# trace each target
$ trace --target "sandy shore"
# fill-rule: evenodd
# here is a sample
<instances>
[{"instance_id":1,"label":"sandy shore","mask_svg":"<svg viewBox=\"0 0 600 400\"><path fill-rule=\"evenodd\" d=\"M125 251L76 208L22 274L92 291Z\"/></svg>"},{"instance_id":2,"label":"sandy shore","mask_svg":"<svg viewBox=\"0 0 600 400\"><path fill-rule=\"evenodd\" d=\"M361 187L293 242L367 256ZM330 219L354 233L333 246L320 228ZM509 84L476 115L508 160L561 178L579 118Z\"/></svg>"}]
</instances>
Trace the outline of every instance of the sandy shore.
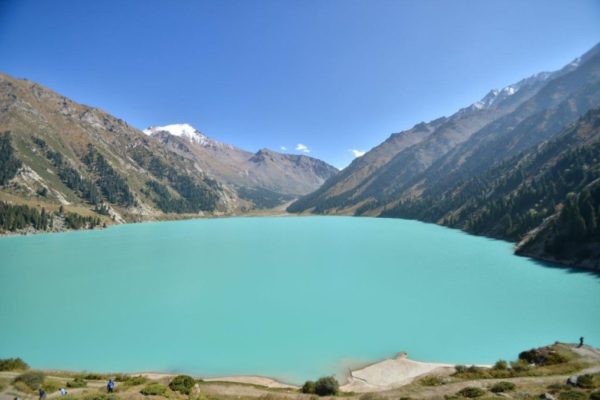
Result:
<instances>
[{"instance_id":1,"label":"sandy shore","mask_svg":"<svg viewBox=\"0 0 600 400\"><path fill-rule=\"evenodd\" d=\"M346 376L346 382L342 384L341 390L347 392L354 392L358 393L393 389L408 384L418 377L429 374L448 374L454 371L454 364L449 364L422 362L410 360L405 353L400 353L396 357L373 363L355 370L350 370ZM226 382L255 385L271 388L292 389L298 389L298 386L282 382L272 378L257 376L226 376L218 377L201 378L206 382ZM159 379L163 377L174 376L170 374L145 373L140 374L152 379Z\"/></svg>"},{"instance_id":2,"label":"sandy shore","mask_svg":"<svg viewBox=\"0 0 600 400\"><path fill-rule=\"evenodd\" d=\"M422 362L411 360L408 358L406 353L400 353L396 357L373 363L362 368L350 371L345 384L341 386L341 391L352 392L365 392L387 390L399 387L410 383L417 377L432 373L441 374L447 374L454 371L454 364L449 364Z\"/></svg>"},{"instance_id":3,"label":"sandy shore","mask_svg":"<svg viewBox=\"0 0 600 400\"><path fill-rule=\"evenodd\" d=\"M238 376L206 377L200 376L195 376L206 382L226 382L261 386L269 388L296 389L300 387L282 382L272 378L259 376L240 375ZM165 378L173 378L178 374L146 372L141 373L130 373L127 375L140 375L153 380L159 380Z\"/></svg>"},{"instance_id":4,"label":"sandy shore","mask_svg":"<svg viewBox=\"0 0 600 400\"><path fill-rule=\"evenodd\" d=\"M203 380L206 382L227 382L247 384L263 386L270 388L292 389L296 389L299 387L294 385L284 383L271 378L256 376L225 376L227 377L204 378Z\"/></svg>"}]
</instances>

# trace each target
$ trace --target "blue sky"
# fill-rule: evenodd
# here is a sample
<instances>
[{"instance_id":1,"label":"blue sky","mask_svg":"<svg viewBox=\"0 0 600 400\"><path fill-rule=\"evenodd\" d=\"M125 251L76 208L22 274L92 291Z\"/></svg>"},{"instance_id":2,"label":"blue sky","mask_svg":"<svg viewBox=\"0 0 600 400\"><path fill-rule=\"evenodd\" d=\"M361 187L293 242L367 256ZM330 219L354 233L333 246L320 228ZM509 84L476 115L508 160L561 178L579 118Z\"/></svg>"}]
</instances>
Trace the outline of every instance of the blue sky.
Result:
<instances>
[{"instance_id":1,"label":"blue sky","mask_svg":"<svg viewBox=\"0 0 600 400\"><path fill-rule=\"evenodd\" d=\"M263 147L279 150L284 145L291 153L301 143L314 155L342 168L354 158L351 150L368 150L395 132L408 128L416 123L449 114L483 97L489 89L502 87L539 71L558 69L600 41L600 1L480 1L470 0L436 1L332 0L151 1L0 0L0 72L37 81L79 102L99 107L142 129L150 125L188 122L213 138L253 151Z\"/></svg>"}]
</instances>

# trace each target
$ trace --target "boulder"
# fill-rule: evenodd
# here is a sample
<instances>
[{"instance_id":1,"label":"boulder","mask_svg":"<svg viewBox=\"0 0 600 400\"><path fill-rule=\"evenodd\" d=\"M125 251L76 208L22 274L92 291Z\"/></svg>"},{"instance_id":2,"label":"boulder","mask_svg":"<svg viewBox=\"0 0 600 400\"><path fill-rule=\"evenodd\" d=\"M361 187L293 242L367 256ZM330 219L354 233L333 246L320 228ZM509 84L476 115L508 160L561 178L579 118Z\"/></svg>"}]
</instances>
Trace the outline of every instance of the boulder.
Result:
<instances>
[{"instance_id":1,"label":"boulder","mask_svg":"<svg viewBox=\"0 0 600 400\"><path fill-rule=\"evenodd\" d=\"M578 376L575 376L575 375L568 378L566 383L569 385L573 386L577 386L578 380Z\"/></svg>"}]
</instances>

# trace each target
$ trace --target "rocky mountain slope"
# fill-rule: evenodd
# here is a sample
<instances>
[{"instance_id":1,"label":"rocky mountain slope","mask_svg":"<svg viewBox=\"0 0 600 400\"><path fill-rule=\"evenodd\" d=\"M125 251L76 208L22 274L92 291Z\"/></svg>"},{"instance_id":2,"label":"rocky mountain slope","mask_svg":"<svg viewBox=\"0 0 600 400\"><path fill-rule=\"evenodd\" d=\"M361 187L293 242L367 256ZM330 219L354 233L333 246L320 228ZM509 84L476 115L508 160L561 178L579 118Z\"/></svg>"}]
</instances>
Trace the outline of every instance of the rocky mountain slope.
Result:
<instances>
[{"instance_id":1,"label":"rocky mountain slope","mask_svg":"<svg viewBox=\"0 0 600 400\"><path fill-rule=\"evenodd\" d=\"M168 139L161 138L164 132L149 136L101 110L76 103L38 84L0 74L0 200L3 204L0 230L14 230L18 227L33 226L38 230L59 229L73 214L79 217L72 227L90 227L101 223L123 222L162 218L167 214L216 215L238 212L268 205L276 205L315 188L335 172L334 168L318 160L306 157L285 155L263 151L254 155L205 138L195 142L188 138L169 135ZM215 174L227 163L232 164L232 171L240 176L237 181L226 179L227 174ZM255 166L253 170L240 170L238 165L243 162ZM228 152L232 155L229 159L218 152ZM14 208L18 204L30 208ZM171 140L174 146L165 146ZM44 212L43 224L40 211Z\"/></svg>"},{"instance_id":2,"label":"rocky mountain slope","mask_svg":"<svg viewBox=\"0 0 600 400\"><path fill-rule=\"evenodd\" d=\"M561 235L551 230L566 231L545 219L561 221L559 211L571 203L571 210L581 197L597 212L594 176L600 159L594 133L584 140L577 140L598 118L596 107L600 106L600 46L596 46L582 57L557 72L539 74L500 90L492 91L481 100L449 117L419 124L408 131L394 135L324 184L320 189L300 199L289 207L289 211L380 216L411 218L462 228L470 232L516 241L524 240L519 251L576 265L600 268L597 261L591 261L596 253L587 246L570 246L554 251L552 235ZM524 165L528 162L545 170L548 175L540 176L536 169L511 170L516 165ZM405 146L396 146L397 137L417 137ZM600 242L595 234L588 232L590 240L600 249ZM589 226L595 226L595 216L584 217ZM548 155L549 149L555 149L554 159L542 161ZM568 127L589 110L593 110L573 127ZM582 179L565 171L584 173L586 178ZM498 191L495 185L500 185L504 191Z\"/></svg>"},{"instance_id":3,"label":"rocky mountain slope","mask_svg":"<svg viewBox=\"0 0 600 400\"><path fill-rule=\"evenodd\" d=\"M407 218L440 223L476 234L517 241L519 253L596 269L600 268L600 107L590 111L551 140L541 143L489 170L484 174L465 181L444 192L405 200L382 212L382 216Z\"/></svg>"},{"instance_id":4,"label":"rocky mountain slope","mask_svg":"<svg viewBox=\"0 0 600 400\"><path fill-rule=\"evenodd\" d=\"M329 178L339 172L336 168L320 160L303 155L284 154L267 149L262 149L255 153L252 153L207 137L198 130L187 124L175 124L162 127L153 127L143 130L146 134L156 139L168 149L193 162L204 172L229 185L236 190L240 197L260 207L270 207L308 193L318 188Z\"/></svg>"}]
</instances>

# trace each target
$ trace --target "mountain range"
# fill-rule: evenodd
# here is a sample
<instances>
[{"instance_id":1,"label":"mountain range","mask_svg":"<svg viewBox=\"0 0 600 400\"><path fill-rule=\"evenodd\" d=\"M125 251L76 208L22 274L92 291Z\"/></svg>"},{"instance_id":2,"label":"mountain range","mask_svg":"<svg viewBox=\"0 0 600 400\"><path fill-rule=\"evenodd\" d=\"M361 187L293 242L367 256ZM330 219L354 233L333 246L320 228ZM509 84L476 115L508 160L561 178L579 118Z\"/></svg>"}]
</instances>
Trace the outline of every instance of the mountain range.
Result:
<instances>
[{"instance_id":1,"label":"mountain range","mask_svg":"<svg viewBox=\"0 0 600 400\"><path fill-rule=\"evenodd\" d=\"M0 74L0 229L19 232L31 225L38 230L91 227L101 223L124 222L206 215L226 215L287 208L288 212L415 219L461 229L470 233L513 241L517 253L580 267L600 269L600 44L558 71L539 73L500 89L493 89L481 99L449 116L423 122L391 136L340 171L320 160L302 155L283 154L265 148L253 153L210 138L189 124L181 123L139 130L97 108L78 104L36 83Z\"/></svg>"},{"instance_id":2,"label":"mountain range","mask_svg":"<svg viewBox=\"0 0 600 400\"><path fill-rule=\"evenodd\" d=\"M598 269L600 265L600 194L598 188L600 149L597 145L600 101L600 44L558 71L540 73L498 90L492 90L482 99L448 117L420 123L405 131L393 134L385 141L357 159L314 192L299 199L288 207L289 212L411 218L458 228L474 233L517 242L517 252L567 264Z\"/></svg>"},{"instance_id":3,"label":"mountain range","mask_svg":"<svg viewBox=\"0 0 600 400\"><path fill-rule=\"evenodd\" d=\"M127 222L161 218L167 215L187 214L224 215L278 206L316 189L339 170L324 162L308 156L284 154L265 149L252 153L209 138L187 124L181 124L149 128L143 132L99 109L79 104L36 83L0 74L0 127L1 143L0 170L6 172L0 182L0 200L14 204L24 204L47 210L65 209L76 214L105 216L117 222ZM16 170L8 165L19 165Z\"/></svg>"}]
</instances>

